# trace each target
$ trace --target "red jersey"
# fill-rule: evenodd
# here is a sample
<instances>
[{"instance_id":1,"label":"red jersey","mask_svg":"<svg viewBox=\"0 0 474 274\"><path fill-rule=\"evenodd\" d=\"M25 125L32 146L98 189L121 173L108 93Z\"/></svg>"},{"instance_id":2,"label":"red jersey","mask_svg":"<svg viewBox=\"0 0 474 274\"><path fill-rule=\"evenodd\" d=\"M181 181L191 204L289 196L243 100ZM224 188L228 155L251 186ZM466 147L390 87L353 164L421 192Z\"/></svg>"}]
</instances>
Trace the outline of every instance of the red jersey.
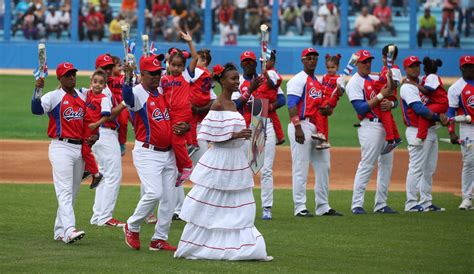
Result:
<instances>
[{"instance_id":1,"label":"red jersey","mask_svg":"<svg viewBox=\"0 0 474 274\"><path fill-rule=\"evenodd\" d=\"M467 81L462 78L460 78L450 87L448 91L449 103L449 107L456 109L458 109L458 114L471 115L469 116L474 117L474 81Z\"/></svg>"},{"instance_id":2,"label":"red jersey","mask_svg":"<svg viewBox=\"0 0 474 274\"><path fill-rule=\"evenodd\" d=\"M122 75L120 76L115 76L109 77L107 85L111 91L114 99L116 103L118 103L122 102L122 89L124 78L124 76Z\"/></svg>"},{"instance_id":3,"label":"red jersey","mask_svg":"<svg viewBox=\"0 0 474 274\"><path fill-rule=\"evenodd\" d=\"M448 100L447 93L444 87L443 83L441 79L438 75L434 74L430 74L428 75L423 77L421 85L428 89L429 89L429 95L420 95L425 98L422 98L422 100L426 100L426 98L428 103L439 104L448 104Z\"/></svg>"},{"instance_id":4,"label":"red jersey","mask_svg":"<svg viewBox=\"0 0 474 274\"><path fill-rule=\"evenodd\" d=\"M161 148L166 148L171 146L171 127L169 111L164 96L157 91L153 93L146 91L141 84L139 84L133 88L133 97L134 102L133 107L128 108L135 113L134 117L134 128L136 140L146 143L148 143ZM131 87L123 87L127 89Z\"/></svg>"},{"instance_id":5,"label":"red jersey","mask_svg":"<svg viewBox=\"0 0 474 274\"><path fill-rule=\"evenodd\" d=\"M208 104L211 100L212 76L208 69L203 67L197 67L195 71L195 76L196 80L191 83L192 92L190 98L192 104L200 107Z\"/></svg>"},{"instance_id":6,"label":"red jersey","mask_svg":"<svg viewBox=\"0 0 474 274\"><path fill-rule=\"evenodd\" d=\"M357 100L361 100L368 101L376 96L377 92L375 85L376 81L369 76L363 78L358 72L351 77L346 87L347 94L351 102ZM363 115L365 116L358 115L358 118L361 120L365 118L371 119L380 117L381 110L380 109L380 104L375 107Z\"/></svg>"},{"instance_id":7,"label":"red jersey","mask_svg":"<svg viewBox=\"0 0 474 274\"><path fill-rule=\"evenodd\" d=\"M282 78L280 74L274 69L269 69L271 70L267 70L268 76L270 80L273 84L273 87L269 86L267 82L264 82L253 94L254 98L259 98L268 99L270 104L271 103L275 101L276 101L278 90L280 87L282 82Z\"/></svg>"},{"instance_id":8,"label":"red jersey","mask_svg":"<svg viewBox=\"0 0 474 274\"><path fill-rule=\"evenodd\" d=\"M394 102L397 101L397 88L400 84L402 80L402 75L400 69L397 65L394 64L391 69L392 73L392 78L396 85L397 86L393 88L393 96L389 96L388 99ZM377 88L377 93L379 93L386 85L388 81L387 82L387 77L388 67L384 66L381 71L380 74L379 78L376 82L375 85L376 90Z\"/></svg>"},{"instance_id":9,"label":"red jersey","mask_svg":"<svg viewBox=\"0 0 474 274\"><path fill-rule=\"evenodd\" d=\"M301 71L288 81L287 86L287 94L290 95L298 96L300 99L297 105L299 116L300 119L311 118L315 117L319 107L323 101L323 93L321 85L315 76L306 74L307 72Z\"/></svg>"},{"instance_id":10,"label":"red jersey","mask_svg":"<svg viewBox=\"0 0 474 274\"><path fill-rule=\"evenodd\" d=\"M87 127L92 123L94 123L102 118L102 116L111 116L111 103L109 99L103 93L96 95L90 89L87 93L87 98L85 104L85 110L86 108L84 119L84 125L85 129L84 130L88 133L87 136L91 134L97 134L98 130L92 132L88 132L91 130Z\"/></svg>"},{"instance_id":11,"label":"red jersey","mask_svg":"<svg viewBox=\"0 0 474 274\"><path fill-rule=\"evenodd\" d=\"M187 69L183 73L178 76L168 75L162 76L161 79L160 86L170 110L170 114L173 124L180 122L185 122L190 123L192 115L191 104L191 96L192 92L190 84L192 78Z\"/></svg>"},{"instance_id":12,"label":"red jersey","mask_svg":"<svg viewBox=\"0 0 474 274\"><path fill-rule=\"evenodd\" d=\"M82 139L84 128L84 122L85 100L86 96L84 90L75 90L75 94L73 95L67 93L62 89L61 88L48 93L41 97L41 105L45 113L48 113L49 118L48 131L48 136L51 138L59 138Z\"/></svg>"},{"instance_id":13,"label":"red jersey","mask_svg":"<svg viewBox=\"0 0 474 274\"><path fill-rule=\"evenodd\" d=\"M236 100L240 98L242 94L246 93L250 87L251 79L248 79L241 75L240 74L239 80L240 84L239 85L239 91L237 91L233 92L231 99ZM246 126L249 127L251 118L251 110L250 106L253 99L253 95L252 94L246 105L242 107L239 111L242 115L244 118L246 122ZM257 78L257 75L253 76Z\"/></svg>"},{"instance_id":14,"label":"red jersey","mask_svg":"<svg viewBox=\"0 0 474 274\"><path fill-rule=\"evenodd\" d=\"M321 86L323 92L323 96L324 100L322 104L323 106L328 105L332 108L336 108L335 107L340 96L337 91L336 91L333 96L333 93L337 87L337 79L341 76L337 75L331 75L325 74L322 79Z\"/></svg>"}]
</instances>

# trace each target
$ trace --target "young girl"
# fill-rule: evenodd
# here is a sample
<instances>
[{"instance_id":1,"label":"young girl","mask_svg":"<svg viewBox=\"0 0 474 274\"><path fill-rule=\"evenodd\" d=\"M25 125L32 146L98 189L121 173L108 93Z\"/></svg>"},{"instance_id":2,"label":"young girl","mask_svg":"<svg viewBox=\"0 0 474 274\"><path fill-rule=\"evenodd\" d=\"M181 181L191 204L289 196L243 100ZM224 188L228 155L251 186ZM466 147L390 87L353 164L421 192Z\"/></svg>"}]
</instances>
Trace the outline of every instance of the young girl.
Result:
<instances>
[{"instance_id":1,"label":"young girl","mask_svg":"<svg viewBox=\"0 0 474 274\"><path fill-rule=\"evenodd\" d=\"M212 147L208 149L200 159L190 179L194 182L193 187L186 197L180 217L187 222L180 239L178 247L173 257L179 258L217 260L254 260L271 261L272 257L267 255L264 238L254 225L256 206L253 194L253 176L249 169L247 156L241 148L245 140L250 138L252 134L251 130L246 128L245 118L239 113L231 97L232 93L239 88L239 74L236 67L232 64L227 64L223 67L219 65L214 67L214 79L222 85L222 93L214 102L208 114L202 122L198 139L214 143Z\"/></svg>"},{"instance_id":2,"label":"young girl","mask_svg":"<svg viewBox=\"0 0 474 274\"><path fill-rule=\"evenodd\" d=\"M195 69L197 62L197 54L193 43L192 38L189 34L181 32L181 38L187 42L190 49L192 58L188 68L185 67L186 59L181 50L175 49L171 50L169 57L169 69L170 75L166 75L161 78L160 86L170 109L170 115L172 126L181 122L190 123L192 118L192 114L190 98L191 90L190 83L194 77ZM178 176L177 185L178 187L184 180L188 179L192 171L192 162L188 154L186 143L186 137L173 133L172 138L172 145L176 159L178 172L182 175Z\"/></svg>"},{"instance_id":3,"label":"young girl","mask_svg":"<svg viewBox=\"0 0 474 274\"><path fill-rule=\"evenodd\" d=\"M325 58L326 60L326 65L327 73L323 77L321 82L321 86L323 93L323 101L321 105L323 109L330 109L330 113L335 108L339 99L342 94L342 90L340 88L337 84L337 80L340 76L337 73L339 66L341 55L337 54L333 56L326 54ZM318 111L316 115L316 120L317 132L324 135L319 137L324 137L324 139L321 143L316 146L316 149L325 149L330 148L330 144L328 142L328 116L323 115Z\"/></svg>"},{"instance_id":4,"label":"young girl","mask_svg":"<svg viewBox=\"0 0 474 274\"><path fill-rule=\"evenodd\" d=\"M84 121L84 140L85 140L92 135L98 135L98 127L103 123L107 121L111 113L111 103L105 94L101 93L106 86L106 80L107 76L105 72L99 69L94 72L91 77L91 88L87 93ZM84 141L82 145L82 155L85 162L85 170L91 174L92 174L93 178L90 188L92 189L98 186L103 177L103 176L99 171L94 155L92 154L91 147Z\"/></svg>"},{"instance_id":5,"label":"young girl","mask_svg":"<svg viewBox=\"0 0 474 274\"><path fill-rule=\"evenodd\" d=\"M425 75L422 79L421 85L416 84L421 93L421 99L428 109L437 114L442 114L448 112L448 100L447 93L444 87L444 85L441 79L437 74L438 67L442 67L442 62L439 58L435 60L425 56L423 62ZM423 142L426 138L428 132L428 128L432 125L432 121L425 119L421 115L418 124L418 130L416 142L412 145L423 145Z\"/></svg>"}]
</instances>

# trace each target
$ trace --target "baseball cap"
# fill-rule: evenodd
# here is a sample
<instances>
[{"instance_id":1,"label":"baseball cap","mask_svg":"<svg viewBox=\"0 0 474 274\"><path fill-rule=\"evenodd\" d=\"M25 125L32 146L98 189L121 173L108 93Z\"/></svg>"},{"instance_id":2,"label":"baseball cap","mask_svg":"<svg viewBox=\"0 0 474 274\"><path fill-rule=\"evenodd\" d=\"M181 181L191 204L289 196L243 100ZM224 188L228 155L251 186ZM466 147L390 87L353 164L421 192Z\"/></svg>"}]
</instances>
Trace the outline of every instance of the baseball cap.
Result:
<instances>
[{"instance_id":1,"label":"baseball cap","mask_svg":"<svg viewBox=\"0 0 474 274\"><path fill-rule=\"evenodd\" d=\"M474 56L465 55L460 58L460 67L461 67L467 64L474 64Z\"/></svg>"},{"instance_id":2,"label":"baseball cap","mask_svg":"<svg viewBox=\"0 0 474 274\"><path fill-rule=\"evenodd\" d=\"M77 70L72 63L66 62L62 62L64 63L61 63L57 66L56 71L57 78L59 79L67 73L67 72L72 71L77 71Z\"/></svg>"},{"instance_id":3,"label":"baseball cap","mask_svg":"<svg viewBox=\"0 0 474 274\"><path fill-rule=\"evenodd\" d=\"M146 57L142 56L140 59L140 70L143 71L147 71L151 72L164 69L161 63L161 60L163 60L163 55L161 54L159 55L152 55L148 57Z\"/></svg>"},{"instance_id":4,"label":"baseball cap","mask_svg":"<svg viewBox=\"0 0 474 274\"><path fill-rule=\"evenodd\" d=\"M369 51L365 50L360 50L356 52L356 54L359 58L358 57L358 62L360 62L370 59L374 59L374 58Z\"/></svg>"},{"instance_id":5,"label":"baseball cap","mask_svg":"<svg viewBox=\"0 0 474 274\"><path fill-rule=\"evenodd\" d=\"M250 51L244 51L240 56L240 60L241 62L245 60L246 59L250 59L254 61L256 61L256 56L254 52Z\"/></svg>"},{"instance_id":6,"label":"baseball cap","mask_svg":"<svg viewBox=\"0 0 474 274\"><path fill-rule=\"evenodd\" d=\"M99 55L96 60L95 64L96 68L99 68L104 67L111 64L113 65L114 63L112 57L111 58L110 54L107 53L105 54Z\"/></svg>"},{"instance_id":7,"label":"baseball cap","mask_svg":"<svg viewBox=\"0 0 474 274\"><path fill-rule=\"evenodd\" d=\"M421 64L421 62L417 56L408 56L408 57L404 59L403 64L404 67L408 67L416 63Z\"/></svg>"},{"instance_id":8,"label":"baseball cap","mask_svg":"<svg viewBox=\"0 0 474 274\"><path fill-rule=\"evenodd\" d=\"M313 48L307 48L303 50L301 55L301 59L302 58L310 54L314 54L318 56L319 56L319 53Z\"/></svg>"}]
</instances>

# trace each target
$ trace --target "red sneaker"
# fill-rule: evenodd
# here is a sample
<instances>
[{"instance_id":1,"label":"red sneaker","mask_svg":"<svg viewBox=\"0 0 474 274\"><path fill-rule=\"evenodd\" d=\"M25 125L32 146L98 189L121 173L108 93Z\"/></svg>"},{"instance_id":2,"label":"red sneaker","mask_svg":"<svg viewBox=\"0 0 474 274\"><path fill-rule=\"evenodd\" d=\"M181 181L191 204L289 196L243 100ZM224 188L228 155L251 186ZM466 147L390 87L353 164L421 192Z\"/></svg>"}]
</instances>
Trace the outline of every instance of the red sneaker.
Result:
<instances>
[{"instance_id":1,"label":"red sneaker","mask_svg":"<svg viewBox=\"0 0 474 274\"><path fill-rule=\"evenodd\" d=\"M124 227L125 225L125 223L123 222L121 222L114 218L112 218L106 222L105 225L105 226L116 227Z\"/></svg>"},{"instance_id":2,"label":"red sneaker","mask_svg":"<svg viewBox=\"0 0 474 274\"><path fill-rule=\"evenodd\" d=\"M177 247L170 245L167 241L159 239L160 240L154 240L150 242L149 250L154 251L162 250L171 251L176 251L177 249Z\"/></svg>"},{"instance_id":3,"label":"red sneaker","mask_svg":"<svg viewBox=\"0 0 474 274\"><path fill-rule=\"evenodd\" d=\"M133 232L128 229L128 224L125 224L125 225L123 228L124 233L125 237L125 242L129 247L133 249L138 250L140 249L140 245L139 234L138 232Z\"/></svg>"}]
</instances>

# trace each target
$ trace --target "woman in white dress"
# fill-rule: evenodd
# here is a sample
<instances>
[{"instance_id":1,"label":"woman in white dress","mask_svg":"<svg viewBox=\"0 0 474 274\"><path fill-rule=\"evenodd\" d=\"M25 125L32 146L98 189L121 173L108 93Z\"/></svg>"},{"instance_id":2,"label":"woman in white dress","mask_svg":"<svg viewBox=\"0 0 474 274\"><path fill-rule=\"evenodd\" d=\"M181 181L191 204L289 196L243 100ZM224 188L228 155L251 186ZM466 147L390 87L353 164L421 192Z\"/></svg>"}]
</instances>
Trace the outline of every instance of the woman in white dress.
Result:
<instances>
[{"instance_id":1,"label":"woman in white dress","mask_svg":"<svg viewBox=\"0 0 474 274\"><path fill-rule=\"evenodd\" d=\"M211 142L211 146L200 159L193 171L190 179L193 183L193 187L186 197L181 211L180 218L187 222L181 237L177 250L174 255L176 258L222 260L257 260L268 261L274 259L267 255L265 242L261 234L254 225L256 210L255 200L253 196L253 178L246 155L241 148L245 139L251 138L251 130L246 128L245 120L237 110L235 105L231 100L231 94L239 87L239 75L236 67L229 63L223 67L219 65L215 66L213 74L215 80L222 85L222 93L213 104L210 111L203 121L197 138Z\"/></svg>"}]
</instances>

